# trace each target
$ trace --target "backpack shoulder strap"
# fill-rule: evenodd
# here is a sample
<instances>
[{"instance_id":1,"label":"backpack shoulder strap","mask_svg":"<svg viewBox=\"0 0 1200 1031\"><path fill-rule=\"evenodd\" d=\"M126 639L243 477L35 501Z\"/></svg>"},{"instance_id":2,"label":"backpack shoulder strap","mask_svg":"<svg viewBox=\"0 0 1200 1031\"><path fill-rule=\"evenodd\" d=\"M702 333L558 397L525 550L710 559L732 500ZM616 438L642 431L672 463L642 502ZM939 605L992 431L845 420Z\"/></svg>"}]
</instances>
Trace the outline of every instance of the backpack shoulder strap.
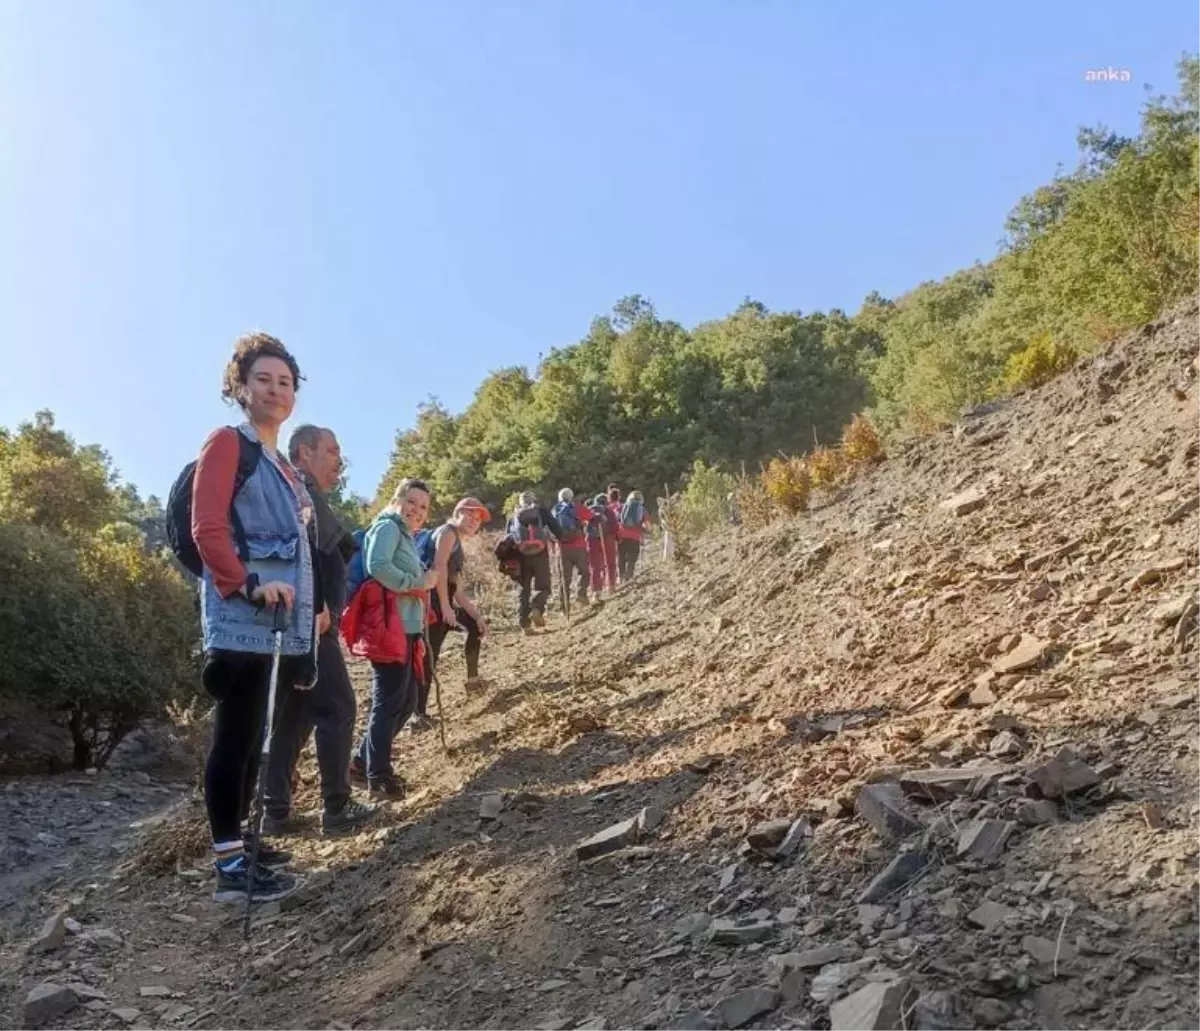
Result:
<instances>
[{"instance_id":1,"label":"backpack shoulder strap","mask_svg":"<svg viewBox=\"0 0 1200 1031\"><path fill-rule=\"evenodd\" d=\"M263 453L261 443L253 441L240 431L236 431L239 443L239 456L234 488L234 495L236 495L256 470Z\"/></svg>"},{"instance_id":2,"label":"backpack shoulder strap","mask_svg":"<svg viewBox=\"0 0 1200 1031\"><path fill-rule=\"evenodd\" d=\"M239 557L245 563L249 558L249 551L245 532L235 506L236 498L245 484L254 473L262 456L263 451L261 443L252 440L235 427L230 427L238 438L239 450L238 461L229 511L230 524L233 532L235 544Z\"/></svg>"}]
</instances>

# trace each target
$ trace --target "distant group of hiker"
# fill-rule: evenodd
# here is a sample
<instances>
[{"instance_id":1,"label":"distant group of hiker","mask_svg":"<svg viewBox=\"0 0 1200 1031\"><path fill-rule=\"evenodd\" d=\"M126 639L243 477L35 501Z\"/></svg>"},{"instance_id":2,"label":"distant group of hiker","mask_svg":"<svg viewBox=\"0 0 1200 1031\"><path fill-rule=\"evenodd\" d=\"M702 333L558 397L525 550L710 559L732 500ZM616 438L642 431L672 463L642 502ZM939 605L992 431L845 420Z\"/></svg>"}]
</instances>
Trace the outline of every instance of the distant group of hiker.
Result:
<instances>
[{"instance_id":1,"label":"distant group of hiker","mask_svg":"<svg viewBox=\"0 0 1200 1031\"><path fill-rule=\"evenodd\" d=\"M284 869L293 857L264 839L303 827L292 805L298 760L310 736L314 737L323 803L321 830L332 835L359 827L376 817L378 805L354 799L351 784L359 782L373 800L402 798L408 786L393 768L392 747L401 729L422 730L435 725L427 707L444 643L451 632L465 633L466 692L487 691L478 667L489 624L464 586L465 543L491 519L489 509L474 496L459 499L446 523L426 529L433 494L423 479L404 478L368 529L350 533L328 503L343 470L338 440L331 429L305 424L292 431L285 456L279 449L279 433L293 412L301 377L297 361L280 341L263 333L240 338L224 373L222 396L242 409L243 423L214 431L180 474L167 501L168 538L179 561L199 580L204 656L203 685L217 704L203 786L214 851L216 901L265 902L285 896L297 883ZM530 491L523 492L495 552L500 568L518 584L518 622L527 635L544 626L555 552L565 601L585 605L633 578L649 519L642 494L612 485L586 503L565 487L549 509ZM371 700L364 733L355 747L356 700L342 645L372 666Z\"/></svg>"},{"instance_id":2,"label":"distant group of hiker","mask_svg":"<svg viewBox=\"0 0 1200 1031\"><path fill-rule=\"evenodd\" d=\"M545 613L550 591L552 544L557 546L564 606L569 606L573 590L575 602L584 606L632 579L650 521L641 492L633 490L622 504L619 488L613 484L589 502L577 501L571 488L560 489L556 505L546 509L531 490L521 494L506 535L495 548L503 570L519 584L518 621L526 635L545 625Z\"/></svg>"}]
</instances>

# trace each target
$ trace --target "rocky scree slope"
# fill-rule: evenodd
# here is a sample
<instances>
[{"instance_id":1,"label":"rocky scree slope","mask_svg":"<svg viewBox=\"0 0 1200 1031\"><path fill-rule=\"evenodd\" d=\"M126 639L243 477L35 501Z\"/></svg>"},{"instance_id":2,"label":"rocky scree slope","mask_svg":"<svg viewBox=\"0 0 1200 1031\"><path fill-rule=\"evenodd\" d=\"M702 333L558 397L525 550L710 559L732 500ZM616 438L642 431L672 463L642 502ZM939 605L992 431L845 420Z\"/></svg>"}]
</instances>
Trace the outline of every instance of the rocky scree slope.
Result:
<instances>
[{"instance_id":1,"label":"rocky scree slope","mask_svg":"<svg viewBox=\"0 0 1200 1031\"><path fill-rule=\"evenodd\" d=\"M129 872L73 901L84 932L47 951L10 956L9 1012L56 1026L650 1027L1180 1027L1197 1025L1197 727L1196 722L1197 306L1194 300L1048 386L975 410L952 431L914 444L807 516L754 533L722 534L700 543L692 569L657 567L609 602L534 639L497 634L484 659L498 680L490 695L465 697L452 664L445 673L451 759L430 734L400 739L405 772L420 790L368 832L333 843L307 833L291 841L310 883L287 907L267 907L247 948L239 950L235 919L203 899L204 857L157 878ZM114 928L112 949L82 941L89 927ZM76 996L47 1005L54 987Z\"/></svg>"}]
</instances>

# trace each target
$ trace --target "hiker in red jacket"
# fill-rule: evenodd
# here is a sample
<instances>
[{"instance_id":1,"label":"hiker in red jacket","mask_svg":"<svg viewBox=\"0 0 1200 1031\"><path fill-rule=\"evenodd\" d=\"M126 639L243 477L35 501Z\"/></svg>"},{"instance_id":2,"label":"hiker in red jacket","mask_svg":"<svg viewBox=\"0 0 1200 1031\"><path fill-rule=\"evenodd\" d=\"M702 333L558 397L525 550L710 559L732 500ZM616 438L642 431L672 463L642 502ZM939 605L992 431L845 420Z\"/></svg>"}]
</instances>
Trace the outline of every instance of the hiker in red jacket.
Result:
<instances>
[{"instance_id":1,"label":"hiker in red jacket","mask_svg":"<svg viewBox=\"0 0 1200 1031\"><path fill-rule=\"evenodd\" d=\"M651 527L651 522L640 491L635 490L630 492L624 504L617 506L618 528L618 551L620 583L625 584L633 578L645 534Z\"/></svg>"},{"instance_id":2,"label":"hiker in red jacket","mask_svg":"<svg viewBox=\"0 0 1200 1031\"><path fill-rule=\"evenodd\" d=\"M580 605L586 606L589 602L587 593L589 574L587 548L587 524L592 520L592 513L586 505L575 500L573 490L564 487L558 494L558 502L551 511L564 533L559 542L560 571L565 591L570 594L573 577L578 574L578 586L576 592L576 599Z\"/></svg>"}]
</instances>

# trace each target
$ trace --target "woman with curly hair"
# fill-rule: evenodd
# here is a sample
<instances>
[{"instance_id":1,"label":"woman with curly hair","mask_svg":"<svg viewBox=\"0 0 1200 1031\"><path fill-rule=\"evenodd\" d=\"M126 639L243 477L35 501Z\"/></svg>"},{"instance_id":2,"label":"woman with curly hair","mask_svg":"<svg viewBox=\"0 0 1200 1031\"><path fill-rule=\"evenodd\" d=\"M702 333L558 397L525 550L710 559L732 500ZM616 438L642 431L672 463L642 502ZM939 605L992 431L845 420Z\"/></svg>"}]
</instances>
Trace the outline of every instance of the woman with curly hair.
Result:
<instances>
[{"instance_id":1,"label":"woman with curly hair","mask_svg":"<svg viewBox=\"0 0 1200 1031\"><path fill-rule=\"evenodd\" d=\"M328 622L313 557L314 509L301 477L277 448L280 430L293 411L301 373L295 359L278 339L258 333L239 338L224 374L222 398L241 407L245 420L238 426L218 429L206 439L194 470L191 531L202 562L201 608L205 655L203 683L216 702L213 737L205 771L205 796L213 843L217 901L234 902L249 896L259 902L283 897L294 887L294 880L276 871L292 857L260 843L258 868L249 869L250 831L245 827L256 783L266 714L275 607L282 604L287 614L278 691L312 685L315 675L315 641Z\"/></svg>"}]
</instances>

